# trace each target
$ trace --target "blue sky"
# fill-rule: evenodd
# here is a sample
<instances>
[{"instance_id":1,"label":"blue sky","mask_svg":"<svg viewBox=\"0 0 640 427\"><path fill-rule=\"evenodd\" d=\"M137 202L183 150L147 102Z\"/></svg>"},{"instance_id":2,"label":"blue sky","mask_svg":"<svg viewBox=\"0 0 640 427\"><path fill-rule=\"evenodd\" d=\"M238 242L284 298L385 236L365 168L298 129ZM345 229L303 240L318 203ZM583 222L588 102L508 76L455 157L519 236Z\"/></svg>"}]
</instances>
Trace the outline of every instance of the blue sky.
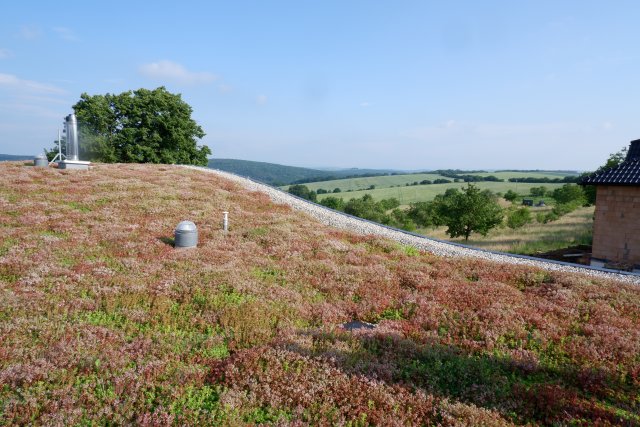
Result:
<instances>
[{"instance_id":1,"label":"blue sky","mask_svg":"<svg viewBox=\"0 0 640 427\"><path fill-rule=\"evenodd\" d=\"M437 2L433 1L211 2L122 1L8 2L0 14L0 154L34 154L51 145L64 118L82 93L101 94L161 86L178 93L194 108L193 116L208 135L200 142L209 146L215 157L246 159L304 166L364 167L411 169L453 168L594 169L633 139L639 138L640 12L639 2L539 1Z\"/></svg>"}]
</instances>

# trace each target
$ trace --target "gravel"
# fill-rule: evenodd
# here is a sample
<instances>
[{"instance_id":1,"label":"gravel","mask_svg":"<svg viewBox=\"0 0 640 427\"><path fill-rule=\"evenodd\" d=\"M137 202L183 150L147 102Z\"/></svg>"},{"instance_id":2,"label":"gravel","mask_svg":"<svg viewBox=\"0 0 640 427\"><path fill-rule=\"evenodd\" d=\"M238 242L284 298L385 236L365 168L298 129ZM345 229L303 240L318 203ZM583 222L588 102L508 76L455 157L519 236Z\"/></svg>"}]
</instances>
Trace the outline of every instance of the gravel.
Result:
<instances>
[{"instance_id":1,"label":"gravel","mask_svg":"<svg viewBox=\"0 0 640 427\"><path fill-rule=\"evenodd\" d=\"M339 212L297 197L281 190L259 182L227 172L209 168L190 166L183 166L187 168L215 174L235 182L249 190L262 192L267 194L273 202L287 205L294 209L305 213L326 225L362 234L380 236L394 240L404 245L408 245L440 256L453 257L479 258L495 262L531 266L550 271L559 271L584 274L594 277L612 279L640 285L640 275L620 273L603 269L558 262L543 260L531 257L483 250L429 238L389 227Z\"/></svg>"}]
</instances>

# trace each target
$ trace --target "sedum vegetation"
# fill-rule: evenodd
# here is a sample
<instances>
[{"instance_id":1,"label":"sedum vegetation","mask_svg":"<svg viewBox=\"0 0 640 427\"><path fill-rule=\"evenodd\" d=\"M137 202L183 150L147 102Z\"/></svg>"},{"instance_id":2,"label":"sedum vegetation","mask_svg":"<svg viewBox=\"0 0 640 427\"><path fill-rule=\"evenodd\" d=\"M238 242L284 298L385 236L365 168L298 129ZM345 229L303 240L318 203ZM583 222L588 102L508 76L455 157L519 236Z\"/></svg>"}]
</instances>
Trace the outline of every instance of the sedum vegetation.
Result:
<instances>
[{"instance_id":1,"label":"sedum vegetation","mask_svg":"<svg viewBox=\"0 0 640 427\"><path fill-rule=\"evenodd\" d=\"M384 239L327 228L285 206L272 204L264 194L249 192L212 174L160 165L98 165L91 171L61 171L9 163L0 166L0 424L88 425L99 424L177 425L236 425L266 423L282 425L383 425L640 424L640 290L637 286L575 274L551 273L534 268L495 264L481 260L440 258ZM198 249L176 250L172 247L173 228L183 219L195 220L201 237ZM377 328L346 331L340 325L353 320L375 323ZM229 211L231 229L225 236L221 231L221 211Z\"/></svg>"}]
</instances>

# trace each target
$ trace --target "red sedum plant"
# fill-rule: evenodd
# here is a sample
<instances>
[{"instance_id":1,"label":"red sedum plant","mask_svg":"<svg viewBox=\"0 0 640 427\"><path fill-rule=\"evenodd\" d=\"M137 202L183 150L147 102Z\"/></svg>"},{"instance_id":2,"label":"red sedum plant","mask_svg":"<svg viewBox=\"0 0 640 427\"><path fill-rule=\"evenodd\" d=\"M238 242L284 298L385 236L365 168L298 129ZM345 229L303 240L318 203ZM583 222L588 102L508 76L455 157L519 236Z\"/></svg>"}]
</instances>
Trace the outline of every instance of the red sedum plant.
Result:
<instances>
[{"instance_id":1,"label":"red sedum plant","mask_svg":"<svg viewBox=\"0 0 640 427\"><path fill-rule=\"evenodd\" d=\"M212 174L161 165L98 165L90 171L64 171L3 162L0 166L0 424L61 424L228 425L268 423L280 425L379 425L640 424L640 288L627 283L477 260L440 258L382 239L333 229ZM197 223L201 241L196 249L176 250L172 244L174 226L186 218ZM348 331L340 325L353 320L374 323L377 328ZM231 225L227 235L221 231L222 211L228 211Z\"/></svg>"}]
</instances>

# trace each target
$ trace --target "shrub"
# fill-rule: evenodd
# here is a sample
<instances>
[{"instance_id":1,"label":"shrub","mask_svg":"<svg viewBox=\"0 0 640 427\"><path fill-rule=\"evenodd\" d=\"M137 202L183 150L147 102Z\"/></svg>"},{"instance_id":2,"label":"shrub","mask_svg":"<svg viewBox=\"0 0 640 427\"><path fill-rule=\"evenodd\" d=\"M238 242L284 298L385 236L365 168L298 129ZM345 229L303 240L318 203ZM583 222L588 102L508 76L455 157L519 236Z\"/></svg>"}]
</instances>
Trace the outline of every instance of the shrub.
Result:
<instances>
[{"instance_id":1,"label":"shrub","mask_svg":"<svg viewBox=\"0 0 640 427\"><path fill-rule=\"evenodd\" d=\"M320 203L321 205L337 210L344 210L345 204L342 198L334 197L335 196L330 196L321 200Z\"/></svg>"},{"instance_id":2,"label":"shrub","mask_svg":"<svg viewBox=\"0 0 640 427\"><path fill-rule=\"evenodd\" d=\"M560 217L558 214L552 211L544 215L543 223L547 224L546 223L554 221L559 219Z\"/></svg>"},{"instance_id":3,"label":"shrub","mask_svg":"<svg viewBox=\"0 0 640 427\"><path fill-rule=\"evenodd\" d=\"M317 200L316 193L308 188L306 185L296 184L289 187L288 191L289 193L308 200L315 201Z\"/></svg>"},{"instance_id":4,"label":"shrub","mask_svg":"<svg viewBox=\"0 0 640 427\"><path fill-rule=\"evenodd\" d=\"M416 202L410 204L410 208L408 209L407 214L416 225L422 227L431 227L436 225L439 223L437 219L436 214L433 203L429 202Z\"/></svg>"},{"instance_id":5,"label":"shrub","mask_svg":"<svg viewBox=\"0 0 640 427\"><path fill-rule=\"evenodd\" d=\"M547 194L548 190L546 186L541 186L539 187L532 187L530 190L530 195L534 197L543 197Z\"/></svg>"},{"instance_id":6,"label":"shrub","mask_svg":"<svg viewBox=\"0 0 640 427\"><path fill-rule=\"evenodd\" d=\"M373 196L366 194L358 199L354 198L350 199L346 204L344 208L344 212L355 216L373 221L382 223L384 215L385 209L374 201Z\"/></svg>"},{"instance_id":7,"label":"shrub","mask_svg":"<svg viewBox=\"0 0 640 427\"><path fill-rule=\"evenodd\" d=\"M386 210L389 210L394 209L400 206L400 202L395 198L391 198L389 199L384 199L380 201L379 202L382 207Z\"/></svg>"},{"instance_id":8,"label":"shrub","mask_svg":"<svg viewBox=\"0 0 640 427\"><path fill-rule=\"evenodd\" d=\"M504 195L503 198L508 201L511 202L513 202L519 197L517 193L512 190L508 190Z\"/></svg>"},{"instance_id":9,"label":"shrub","mask_svg":"<svg viewBox=\"0 0 640 427\"><path fill-rule=\"evenodd\" d=\"M416 225L408 214L406 210L396 208L392 212L390 216L388 225L399 228L409 231L413 231L416 229Z\"/></svg>"},{"instance_id":10,"label":"shrub","mask_svg":"<svg viewBox=\"0 0 640 427\"><path fill-rule=\"evenodd\" d=\"M523 227L523 226L532 222L532 216L530 211L527 207L524 207L514 210L508 212L506 221L508 228L515 229Z\"/></svg>"}]
</instances>

